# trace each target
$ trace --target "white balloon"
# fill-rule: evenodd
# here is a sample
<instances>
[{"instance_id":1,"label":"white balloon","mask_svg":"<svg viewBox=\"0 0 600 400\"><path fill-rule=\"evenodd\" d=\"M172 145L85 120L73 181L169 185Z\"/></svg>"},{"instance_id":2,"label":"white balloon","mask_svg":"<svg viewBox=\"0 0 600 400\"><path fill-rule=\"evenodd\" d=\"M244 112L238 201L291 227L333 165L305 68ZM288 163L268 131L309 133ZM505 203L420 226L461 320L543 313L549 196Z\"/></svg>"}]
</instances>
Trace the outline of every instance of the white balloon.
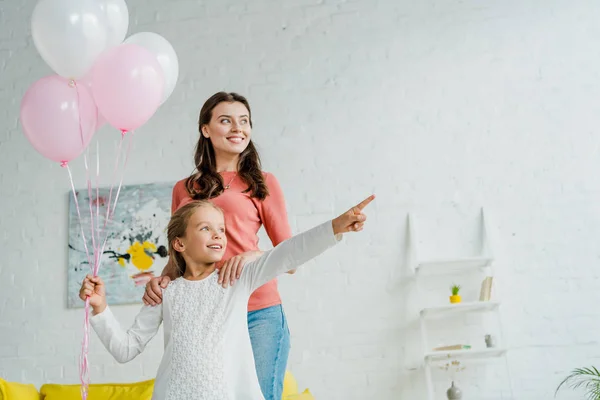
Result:
<instances>
[{"instance_id":1,"label":"white balloon","mask_svg":"<svg viewBox=\"0 0 600 400\"><path fill-rule=\"evenodd\" d=\"M127 5L125 0L99 0L98 3L105 15L107 20L108 35L107 42L107 47L113 47L122 43L126 36L129 24L129 14Z\"/></svg>"},{"instance_id":2,"label":"white balloon","mask_svg":"<svg viewBox=\"0 0 600 400\"><path fill-rule=\"evenodd\" d=\"M178 58L175 51L169 42L165 38L158 34L150 32L141 32L133 35L126 39L124 43L129 43L136 44L145 48L156 55L157 59L163 70L165 79L164 93L162 103L166 101L173 91L178 80L179 70Z\"/></svg>"},{"instance_id":3,"label":"white balloon","mask_svg":"<svg viewBox=\"0 0 600 400\"><path fill-rule=\"evenodd\" d=\"M40 0L34 9L31 21L31 27L34 44L44 61L58 74L66 78L75 79L82 77L88 72L97 58L106 49L108 34L106 17L99 5L97 0Z\"/></svg>"}]
</instances>

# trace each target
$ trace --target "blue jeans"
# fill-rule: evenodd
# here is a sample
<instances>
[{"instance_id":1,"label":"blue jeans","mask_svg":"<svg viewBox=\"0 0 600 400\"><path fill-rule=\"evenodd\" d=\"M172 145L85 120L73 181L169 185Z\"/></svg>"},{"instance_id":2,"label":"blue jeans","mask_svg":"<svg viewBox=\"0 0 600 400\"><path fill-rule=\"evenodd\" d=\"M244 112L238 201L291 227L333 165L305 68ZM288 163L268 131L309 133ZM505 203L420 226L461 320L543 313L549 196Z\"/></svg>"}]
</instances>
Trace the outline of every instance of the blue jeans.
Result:
<instances>
[{"instance_id":1,"label":"blue jeans","mask_svg":"<svg viewBox=\"0 0 600 400\"><path fill-rule=\"evenodd\" d=\"M263 394L266 400L281 400L283 388L283 382L286 370L290 347L290 335L285 315L281 304L263 309L249 312L248 315L248 326L254 357L258 379Z\"/></svg>"}]
</instances>

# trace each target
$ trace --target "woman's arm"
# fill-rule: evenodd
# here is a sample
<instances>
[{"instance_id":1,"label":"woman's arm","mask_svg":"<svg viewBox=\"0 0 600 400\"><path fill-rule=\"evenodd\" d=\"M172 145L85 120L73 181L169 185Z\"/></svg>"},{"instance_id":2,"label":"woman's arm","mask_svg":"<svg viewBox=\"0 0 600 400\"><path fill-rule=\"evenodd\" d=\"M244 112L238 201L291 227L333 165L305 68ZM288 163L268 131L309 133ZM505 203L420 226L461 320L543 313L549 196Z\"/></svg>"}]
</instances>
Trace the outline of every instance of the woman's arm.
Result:
<instances>
[{"instance_id":1,"label":"woman's arm","mask_svg":"<svg viewBox=\"0 0 600 400\"><path fill-rule=\"evenodd\" d=\"M130 329L126 331L122 328L112 313L108 306L102 312L95 315L90 319L91 325L106 348L119 363L125 363L130 361L142 352L147 344L156 334L162 322L162 304L154 307L148 306L143 306Z\"/></svg>"},{"instance_id":2,"label":"woman's arm","mask_svg":"<svg viewBox=\"0 0 600 400\"><path fill-rule=\"evenodd\" d=\"M171 255L169 255L168 261L159 277L153 277L147 282L145 291L142 299L145 305L154 306L162 302L162 290L166 288L171 281L179 277L179 272Z\"/></svg>"},{"instance_id":3,"label":"woman's arm","mask_svg":"<svg viewBox=\"0 0 600 400\"><path fill-rule=\"evenodd\" d=\"M258 201L258 208L260 217L266 232L270 239L274 247L286 240L292 237L291 228L289 224L284 194L279 182L273 174L264 172L265 182L269 191L269 195L262 201ZM292 269L284 272L294 274L296 270Z\"/></svg>"}]
</instances>

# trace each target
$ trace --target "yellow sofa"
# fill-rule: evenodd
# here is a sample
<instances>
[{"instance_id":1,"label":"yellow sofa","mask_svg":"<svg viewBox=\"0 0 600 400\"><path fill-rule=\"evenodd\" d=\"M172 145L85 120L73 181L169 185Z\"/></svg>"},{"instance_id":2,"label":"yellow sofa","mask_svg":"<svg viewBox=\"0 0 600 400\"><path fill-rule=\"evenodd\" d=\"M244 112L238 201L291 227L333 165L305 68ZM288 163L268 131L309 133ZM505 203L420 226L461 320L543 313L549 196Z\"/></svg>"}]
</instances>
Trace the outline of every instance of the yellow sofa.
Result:
<instances>
[{"instance_id":1,"label":"yellow sofa","mask_svg":"<svg viewBox=\"0 0 600 400\"><path fill-rule=\"evenodd\" d=\"M0 378L0 400L81 400L80 384L67 385L57 384L43 384L39 391L33 384L26 384L6 381ZM133 383L119 384L91 384L89 388L89 400L151 400L154 382L154 379L145 381ZM288 371L285 376L282 400L315 400L307 388L303 393L298 393L298 386L296 381L292 374Z\"/></svg>"}]
</instances>

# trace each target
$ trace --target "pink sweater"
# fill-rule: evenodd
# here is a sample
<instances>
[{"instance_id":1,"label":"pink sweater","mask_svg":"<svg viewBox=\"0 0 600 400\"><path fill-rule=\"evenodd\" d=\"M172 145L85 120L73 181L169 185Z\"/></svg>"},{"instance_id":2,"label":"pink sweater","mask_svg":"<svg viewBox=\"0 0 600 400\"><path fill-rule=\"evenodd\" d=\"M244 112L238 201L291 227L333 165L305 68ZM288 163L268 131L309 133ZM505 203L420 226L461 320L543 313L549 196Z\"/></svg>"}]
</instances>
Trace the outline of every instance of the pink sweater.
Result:
<instances>
[{"instance_id":1,"label":"pink sweater","mask_svg":"<svg viewBox=\"0 0 600 400\"><path fill-rule=\"evenodd\" d=\"M292 236L288 221L284 196L277 179L271 173L263 172L266 184L269 190L269 195L262 201L255 198L251 198L249 193L241 193L248 187L239 176L235 176L235 172L221 172L225 186L233 179L228 190L227 188L220 196L209 200L224 210L228 243L223 260L228 259L239 254L249 251L259 250L257 231L263 225L274 247ZM273 279L253 292L249 300L248 311L253 311L281 304L281 300L277 286L277 280ZM172 201L172 213L179 208L192 200L185 186L186 178L177 182L173 188Z\"/></svg>"}]
</instances>

